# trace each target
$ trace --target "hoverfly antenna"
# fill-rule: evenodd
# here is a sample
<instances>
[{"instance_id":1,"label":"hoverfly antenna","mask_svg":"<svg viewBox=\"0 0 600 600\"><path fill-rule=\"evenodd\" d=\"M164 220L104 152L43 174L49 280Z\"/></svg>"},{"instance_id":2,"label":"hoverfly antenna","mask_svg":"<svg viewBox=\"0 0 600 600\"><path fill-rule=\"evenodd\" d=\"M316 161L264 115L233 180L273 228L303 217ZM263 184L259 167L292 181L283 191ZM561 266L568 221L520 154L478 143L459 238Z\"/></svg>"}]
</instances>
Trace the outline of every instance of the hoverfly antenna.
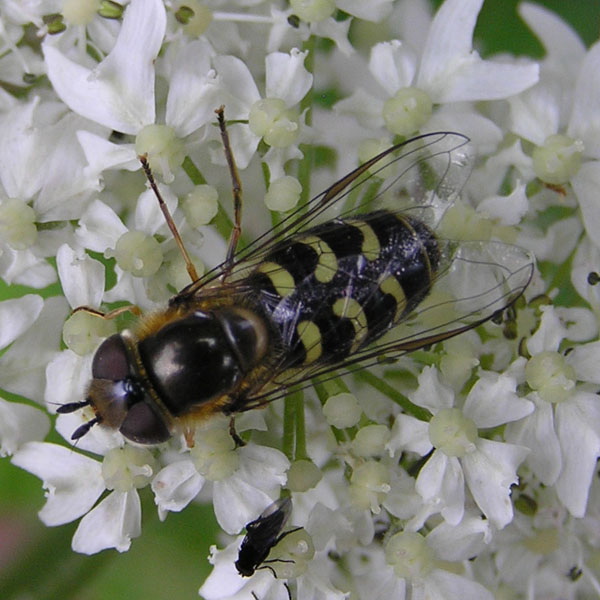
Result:
<instances>
[{"instance_id":1,"label":"hoverfly antenna","mask_svg":"<svg viewBox=\"0 0 600 600\"><path fill-rule=\"evenodd\" d=\"M101 417L94 417L93 419L85 423L76 429L71 436L72 440L76 441L88 433L91 428L95 425L101 422Z\"/></svg>"},{"instance_id":2,"label":"hoverfly antenna","mask_svg":"<svg viewBox=\"0 0 600 600\"><path fill-rule=\"evenodd\" d=\"M166 222L172 234L185 262L187 271L193 283L199 279L196 269L185 247L173 218L160 192L156 183L150 166L148 160L147 154L143 154L138 156L149 184L157 199Z\"/></svg>"},{"instance_id":3,"label":"hoverfly antenna","mask_svg":"<svg viewBox=\"0 0 600 600\"><path fill-rule=\"evenodd\" d=\"M68 403L62 405L58 407L56 412L59 414L68 414L90 405L90 400L86 399L85 401L81 401Z\"/></svg>"}]
</instances>

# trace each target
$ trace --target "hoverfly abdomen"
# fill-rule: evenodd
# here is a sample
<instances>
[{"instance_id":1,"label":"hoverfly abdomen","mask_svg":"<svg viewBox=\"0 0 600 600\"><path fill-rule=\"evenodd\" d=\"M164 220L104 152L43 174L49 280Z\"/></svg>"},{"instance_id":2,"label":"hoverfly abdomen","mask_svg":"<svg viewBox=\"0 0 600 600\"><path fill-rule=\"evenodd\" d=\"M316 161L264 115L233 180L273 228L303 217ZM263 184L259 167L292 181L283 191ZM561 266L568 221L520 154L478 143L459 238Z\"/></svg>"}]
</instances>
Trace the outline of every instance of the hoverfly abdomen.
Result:
<instances>
[{"instance_id":1,"label":"hoverfly abdomen","mask_svg":"<svg viewBox=\"0 0 600 600\"><path fill-rule=\"evenodd\" d=\"M295 367L316 362L327 364L338 362L372 342L408 315L427 294L440 261L440 253L435 235L424 223L412 217L382 210L349 219L337 219L312 228L276 245L247 280L277 334L284 349L286 367Z\"/></svg>"}]
</instances>

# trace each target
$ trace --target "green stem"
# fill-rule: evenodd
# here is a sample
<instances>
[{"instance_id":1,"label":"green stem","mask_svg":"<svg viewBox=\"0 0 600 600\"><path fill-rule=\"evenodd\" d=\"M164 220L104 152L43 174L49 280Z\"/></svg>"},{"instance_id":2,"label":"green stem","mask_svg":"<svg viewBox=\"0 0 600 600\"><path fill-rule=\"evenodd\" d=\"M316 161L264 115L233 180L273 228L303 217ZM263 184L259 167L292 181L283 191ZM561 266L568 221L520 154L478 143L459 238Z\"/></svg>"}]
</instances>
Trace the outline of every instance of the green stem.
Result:
<instances>
[{"instance_id":1,"label":"green stem","mask_svg":"<svg viewBox=\"0 0 600 600\"><path fill-rule=\"evenodd\" d=\"M289 460L293 461L294 456L295 420L295 407L292 395L290 395L285 398L284 403L283 437L282 442L282 450Z\"/></svg>"},{"instance_id":2,"label":"green stem","mask_svg":"<svg viewBox=\"0 0 600 600\"><path fill-rule=\"evenodd\" d=\"M363 381L377 390L389 398L403 409L405 413L415 417L420 420L429 421L432 416L429 411L414 404L405 396L382 379L374 375L367 370L362 370L355 373L356 378Z\"/></svg>"},{"instance_id":3,"label":"green stem","mask_svg":"<svg viewBox=\"0 0 600 600\"><path fill-rule=\"evenodd\" d=\"M306 447L305 413L304 412L304 399L302 391L299 391L292 394L292 400L294 404L295 414L295 435L296 439L295 460L302 460L308 458Z\"/></svg>"}]
</instances>

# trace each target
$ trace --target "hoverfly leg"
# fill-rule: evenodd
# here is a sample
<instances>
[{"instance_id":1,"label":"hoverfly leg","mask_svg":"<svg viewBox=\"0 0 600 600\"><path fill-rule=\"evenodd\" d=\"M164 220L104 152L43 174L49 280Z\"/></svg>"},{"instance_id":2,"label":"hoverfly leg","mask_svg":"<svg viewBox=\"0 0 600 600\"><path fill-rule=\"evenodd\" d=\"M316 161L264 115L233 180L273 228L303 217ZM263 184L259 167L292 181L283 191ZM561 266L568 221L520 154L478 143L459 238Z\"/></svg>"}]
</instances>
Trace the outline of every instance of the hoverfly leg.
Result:
<instances>
[{"instance_id":1,"label":"hoverfly leg","mask_svg":"<svg viewBox=\"0 0 600 600\"><path fill-rule=\"evenodd\" d=\"M195 431L192 429L186 428L183 433L187 448L192 449L195 445Z\"/></svg>"},{"instance_id":2,"label":"hoverfly leg","mask_svg":"<svg viewBox=\"0 0 600 600\"><path fill-rule=\"evenodd\" d=\"M94 308L83 305L75 308L72 312L72 314L80 311L84 311L92 315L99 317L103 319L110 320L128 312L132 313L134 316L138 317L142 315L142 310L136 305L129 305L117 308L107 312L104 312Z\"/></svg>"},{"instance_id":3,"label":"hoverfly leg","mask_svg":"<svg viewBox=\"0 0 600 600\"><path fill-rule=\"evenodd\" d=\"M150 186L156 197L167 224L182 255L186 265L186 269L193 283L200 278L199 277L192 261L185 247L178 230L170 213L166 204L163 199L156 183L147 158L146 154L137 156L141 163Z\"/></svg>"},{"instance_id":4,"label":"hoverfly leg","mask_svg":"<svg viewBox=\"0 0 600 600\"><path fill-rule=\"evenodd\" d=\"M246 443L237 433L235 426L235 417L232 416L230 419L229 428L229 433L235 443L236 448L242 447L246 445Z\"/></svg>"},{"instance_id":5,"label":"hoverfly leg","mask_svg":"<svg viewBox=\"0 0 600 600\"><path fill-rule=\"evenodd\" d=\"M224 266L225 276L229 273L232 267L234 258L241 232L242 202L242 187L241 182L231 147L224 116L224 106L220 106L216 111L219 127L224 149L226 160L229 168L232 184L234 207L234 224L230 239Z\"/></svg>"}]
</instances>

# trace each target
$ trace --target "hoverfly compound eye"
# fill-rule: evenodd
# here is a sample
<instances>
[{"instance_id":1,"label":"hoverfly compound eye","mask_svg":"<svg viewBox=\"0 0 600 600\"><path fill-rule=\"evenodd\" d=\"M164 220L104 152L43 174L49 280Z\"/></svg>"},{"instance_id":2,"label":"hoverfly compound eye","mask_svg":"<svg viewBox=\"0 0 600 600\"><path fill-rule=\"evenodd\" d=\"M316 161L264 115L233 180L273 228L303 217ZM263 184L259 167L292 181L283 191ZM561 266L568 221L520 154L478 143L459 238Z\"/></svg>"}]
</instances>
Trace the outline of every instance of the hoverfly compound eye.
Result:
<instances>
[{"instance_id":1,"label":"hoverfly compound eye","mask_svg":"<svg viewBox=\"0 0 600 600\"><path fill-rule=\"evenodd\" d=\"M171 435L163 417L156 411L150 403L146 402L139 402L130 406L119 429L122 434L130 440L142 444L158 444L167 441Z\"/></svg>"},{"instance_id":2,"label":"hoverfly compound eye","mask_svg":"<svg viewBox=\"0 0 600 600\"><path fill-rule=\"evenodd\" d=\"M116 381L124 379L128 376L130 371L129 364L129 360L125 344L120 334L115 334L105 340L98 348L94 356L92 366L92 375L94 379L106 379Z\"/></svg>"}]
</instances>

